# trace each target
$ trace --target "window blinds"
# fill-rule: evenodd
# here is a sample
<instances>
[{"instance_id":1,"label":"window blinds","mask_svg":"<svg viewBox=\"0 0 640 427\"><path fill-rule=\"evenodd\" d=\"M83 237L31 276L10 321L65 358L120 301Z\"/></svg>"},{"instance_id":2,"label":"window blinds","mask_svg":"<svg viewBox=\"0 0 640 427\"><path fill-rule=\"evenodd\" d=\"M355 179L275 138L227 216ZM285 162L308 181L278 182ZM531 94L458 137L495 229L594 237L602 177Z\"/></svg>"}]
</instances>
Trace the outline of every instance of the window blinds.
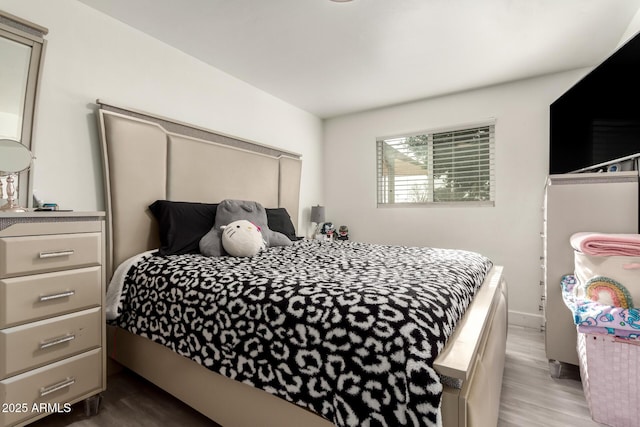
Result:
<instances>
[{"instance_id":1,"label":"window blinds","mask_svg":"<svg viewBox=\"0 0 640 427\"><path fill-rule=\"evenodd\" d=\"M381 139L377 139L377 184L379 205L417 203L493 202L495 185L494 176L494 124L475 127Z\"/></svg>"}]
</instances>

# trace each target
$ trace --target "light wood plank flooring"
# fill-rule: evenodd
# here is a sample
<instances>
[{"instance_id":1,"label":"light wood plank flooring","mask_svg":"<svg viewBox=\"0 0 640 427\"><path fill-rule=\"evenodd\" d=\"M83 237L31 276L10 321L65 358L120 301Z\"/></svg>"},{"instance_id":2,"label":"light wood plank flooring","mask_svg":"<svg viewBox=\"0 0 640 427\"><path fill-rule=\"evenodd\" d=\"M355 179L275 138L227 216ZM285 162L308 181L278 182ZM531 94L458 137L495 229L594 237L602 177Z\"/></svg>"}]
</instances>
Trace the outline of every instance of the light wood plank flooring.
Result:
<instances>
[{"instance_id":1,"label":"light wood plank flooring","mask_svg":"<svg viewBox=\"0 0 640 427\"><path fill-rule=\"evenodd\" d=\"M601 425L591 419L580 381L571 379L555 379L550 376L544 348L544 333L534 330L510 325L508 333L506 360L502 388L499 427L588 427Z\"/></svg>"},{"instance_id":2,"label":"light wood plank flooring","mask_svg":"<svg viewBox=\"0 0 640 427\"><path fill-rule=\"evenodd\" d=\"M571 427L575 426L588 427L601 425L591 420L580 382L569 379L554 379L550 377L544 351L544 337L541 332L520 327L510 326L500 409L499 427ZM104 394L99 414L92 417L85 417L82 402L69 414L56 414L35 422L32 426L41 427L60 427L67 426L80 427L193 426L193 427L217 425L163 391L128 371L124 371L109 377L108 389Z\"/></svg>"}]
</instances>

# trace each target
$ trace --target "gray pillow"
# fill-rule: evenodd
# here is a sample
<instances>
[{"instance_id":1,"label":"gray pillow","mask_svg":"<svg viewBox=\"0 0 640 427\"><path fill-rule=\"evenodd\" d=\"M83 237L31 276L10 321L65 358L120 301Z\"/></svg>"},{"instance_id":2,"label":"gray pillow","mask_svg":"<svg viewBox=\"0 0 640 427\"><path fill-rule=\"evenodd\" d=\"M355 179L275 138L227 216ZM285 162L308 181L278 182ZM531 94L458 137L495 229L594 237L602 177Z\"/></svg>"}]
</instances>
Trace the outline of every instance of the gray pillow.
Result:
<instances>
[{"instance_id":1,"label":"gray pillow","mask_svg":"<svg viewBox=\"0 0 640 427\"><path fill-rule=\"evenodd\" d=\"M222 245L222 231L220 227L237 220L247 220L259 226L267 247L276 246L288 246L292 244L291 240L284 234L270 230L268 227L266 210L260 203L253 201L234 200L228 199L222 201L217 208L215 220L213 228L200 239L199 246L200 251L203 255L210 256L221 256L226 254Z\"/></svg>"}]
</instances>

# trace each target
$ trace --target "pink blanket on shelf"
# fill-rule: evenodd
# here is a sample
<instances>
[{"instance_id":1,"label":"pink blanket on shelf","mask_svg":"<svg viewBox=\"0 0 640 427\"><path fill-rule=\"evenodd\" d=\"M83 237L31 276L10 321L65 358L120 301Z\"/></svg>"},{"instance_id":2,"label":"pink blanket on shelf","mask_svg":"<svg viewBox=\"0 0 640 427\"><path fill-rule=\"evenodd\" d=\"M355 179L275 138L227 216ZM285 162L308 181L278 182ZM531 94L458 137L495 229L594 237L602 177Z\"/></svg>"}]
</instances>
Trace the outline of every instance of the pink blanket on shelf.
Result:
<instances>
[{"instance_id":1,"label":"pink blanket on shelf","mask_svg":"<svg viewBox=\"0 0 640 427\"><path fill-rule=\"evenodd\" d=\"M640 234L611 234L587 232L580 232L572 235L570 239L571 244L574 249L588 255L597 256L640 256Z\"/></svg>"}]
</instances>

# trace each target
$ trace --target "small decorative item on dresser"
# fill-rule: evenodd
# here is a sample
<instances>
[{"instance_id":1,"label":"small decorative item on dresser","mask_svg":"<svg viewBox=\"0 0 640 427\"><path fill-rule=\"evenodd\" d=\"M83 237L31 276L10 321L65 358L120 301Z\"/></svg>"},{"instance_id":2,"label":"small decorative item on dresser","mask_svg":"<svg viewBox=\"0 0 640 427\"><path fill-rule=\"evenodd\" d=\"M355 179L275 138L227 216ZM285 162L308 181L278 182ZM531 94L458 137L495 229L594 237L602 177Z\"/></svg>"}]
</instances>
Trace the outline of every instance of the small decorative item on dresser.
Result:
<instances>
[{"instance_id":1,"label":"small decorative item on dresser","mask_svg":"<svg viewBox=\"0 0 640 427\"><path fill-rule=\"evenodd\" d=\"M334 237L335 228L331 222L326 222L321 225L320 229L320 233L316 235L316 239L318 240L327 241L332 241Z\"/></svg>"},{"instance_id":2,"label":"small decorative item on dresser","mask_svg":"<svg viewBox=\"0 0 640 427\"><path fill-rule=\"evenodd\" d=\"M341 225L335 235L335 239L340 241L344 241L349 239L348 235L349 231L347 226L345 225Z\"/></svg>"}]
</instances>

